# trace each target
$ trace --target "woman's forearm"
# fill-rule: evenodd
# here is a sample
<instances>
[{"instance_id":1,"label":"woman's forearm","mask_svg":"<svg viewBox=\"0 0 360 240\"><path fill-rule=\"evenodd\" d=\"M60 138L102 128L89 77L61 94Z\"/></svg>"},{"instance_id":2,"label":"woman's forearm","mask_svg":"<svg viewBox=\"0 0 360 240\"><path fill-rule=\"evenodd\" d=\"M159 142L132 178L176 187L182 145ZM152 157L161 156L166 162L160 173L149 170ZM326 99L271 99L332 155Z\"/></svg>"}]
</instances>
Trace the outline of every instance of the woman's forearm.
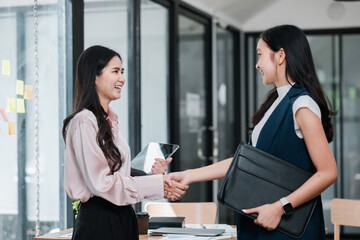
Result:
<instances>
[{"instance_id":1,"label":"woman's forearm","mask_svg":"<svg viewBox=\"0 0 360 240\"><path fill-rule=\"evenodd\" d=\"M185 172L190 181L190 183L196 182L209 181L222 178L225 176L228 169L231 163L233 158L229 158L219 162L203 167L194 169L186 170Z\"/></svg>"},{"instance_id":2,"label":"woman's forearm","mask_svg":"<svg viewBox=\"0 0 360 240\"><path fill-rule=\"evenodd\" d=\"M294 208L295 208L305 203L321 194L324 190L328 188L336 179L337 178L337 174L336 170L329 170L325 171L320 171L316 172L313 176L298 189L292 193L288 196L287 197L288 201L290 201Z\"/></svg>"}]
</instances>

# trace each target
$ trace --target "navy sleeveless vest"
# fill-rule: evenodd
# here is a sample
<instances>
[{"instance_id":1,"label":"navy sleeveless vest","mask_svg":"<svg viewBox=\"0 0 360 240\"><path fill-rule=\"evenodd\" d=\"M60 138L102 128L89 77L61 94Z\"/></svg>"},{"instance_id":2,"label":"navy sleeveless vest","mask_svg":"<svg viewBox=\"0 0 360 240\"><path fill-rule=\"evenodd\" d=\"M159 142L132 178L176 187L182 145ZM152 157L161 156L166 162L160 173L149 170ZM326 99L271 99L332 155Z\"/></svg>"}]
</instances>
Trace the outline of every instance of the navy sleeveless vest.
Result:
<instances>
[{"instance_id":1,"label":"navy sleeveless vest","mask_svg":"<svg viewBox=\"0 0 360 240\"><path fill-rule=\"evenodd\" d=\"M307 171L315 173L316 169L312 162L306 147L304 140L299 138L295 133L292 106L296 99L301 96L310 94L296 83L289 91L276 108L267 121L260 133L256 147L262 150L289 162L290 163ZM250 218L237 214L237 229L238 239L243 240L286 240L295 239L280 232L276 231L269 231L255 224ZM325 240L325 230L322 206L321 201L321 197L319 196L319 200L311 219L303 236L296 239L309 240Z\"/></svg>"}]
</instances>

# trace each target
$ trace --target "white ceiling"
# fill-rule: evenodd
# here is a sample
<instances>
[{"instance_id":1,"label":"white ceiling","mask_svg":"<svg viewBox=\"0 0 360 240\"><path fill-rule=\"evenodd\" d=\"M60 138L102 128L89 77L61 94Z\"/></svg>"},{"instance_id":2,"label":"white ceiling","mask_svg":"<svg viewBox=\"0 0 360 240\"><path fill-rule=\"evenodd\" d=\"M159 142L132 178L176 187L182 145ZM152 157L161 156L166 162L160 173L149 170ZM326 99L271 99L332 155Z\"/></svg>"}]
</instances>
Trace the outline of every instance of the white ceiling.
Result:
<instances>
[{"instance_id":1,"label":"white ceiling","mask_svg":"<svg viewBox=\"0 0 360 240\"><path fill-rule=\"evenodd\" d=\"M229 24L239 29L247 32L256 31L261 31L275 25L284 24L294 24L305 30L314 29L351 28L360 28L360 0L352 2L328 0L181 0L211 15L223 25ZM0 7L15 6L33 5L33 0L0 0ZM40 0L39 5L56 3L59 0ZM83 0L86 2L106 2L111 0ZM118 1L128 1L126 0L115 0Z\"/></svg>"},{"instance_id":2,"label":"white ceiling","mask_svg":"<svg viewBox=\"0 0 360 240\"><path fill-rule=\"evenodd\" d=\"M272 26L280 24L293 24L305 29L322 29L337 28L360 27L360 1L354 2L340 2L332 0L182 0L185 2L219 19L220 23L230 24L244 31L260 31Z\"/></svg>"}]
</instances>

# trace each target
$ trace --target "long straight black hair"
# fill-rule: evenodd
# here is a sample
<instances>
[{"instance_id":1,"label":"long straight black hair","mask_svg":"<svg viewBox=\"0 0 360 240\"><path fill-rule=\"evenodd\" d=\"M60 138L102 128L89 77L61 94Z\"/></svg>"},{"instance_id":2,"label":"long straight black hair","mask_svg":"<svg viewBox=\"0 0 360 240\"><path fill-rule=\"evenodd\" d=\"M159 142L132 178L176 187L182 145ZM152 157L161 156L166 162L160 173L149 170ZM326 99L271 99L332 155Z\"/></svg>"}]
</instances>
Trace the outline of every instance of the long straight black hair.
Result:
<instances>
[{"instance_id":1,"label":"long straight black hair","mask_svg":"<svg viewBox=\"0 0 360 240\"><path fill-rule=\"evenodd\" d=\"M337 113L331 110L331 105L323 91L317 76L309 44L305 34L302 30L295 26L291 25L280 25L269 29L263 32L260 37L268 46L272 51L276 52L283 48L286 56L286 67L285 72L287 80L290 84L289 77L296 83L305 89L315 100L320 107L322 119L322 123L328 142L333 141L334 131L334 127L330 118ZM276 89L275 87L268 94L266 99L257 112L253 115L252 120L253 127L259 122L278 96Z\"/></svg>"},{"instance_id":2,"label":"long straight black hair","mask_svg":"<svg viewBox=\"0 0 360 240\"><path fill-rule=\"evenodd\" d=\"M76 72L75 87L75 91L73 113L66 118L63 122L62 134L65 142L66 140L66 129L70 121L76 114L84 109L88 109L95 115L99 129L97 136L97 141L105 156L111 169L112 173L120 169L121 165L122 165L120 152L113 141L113 137L110 125L107 119L108 116L102 107L96 90L95 82L96 76L100 76L103 70L111 59L116 56L121 60L121 56L116 52L108 48L101 46L92 46L85 50L78 59Z\"/></svg>"}]
</instances>

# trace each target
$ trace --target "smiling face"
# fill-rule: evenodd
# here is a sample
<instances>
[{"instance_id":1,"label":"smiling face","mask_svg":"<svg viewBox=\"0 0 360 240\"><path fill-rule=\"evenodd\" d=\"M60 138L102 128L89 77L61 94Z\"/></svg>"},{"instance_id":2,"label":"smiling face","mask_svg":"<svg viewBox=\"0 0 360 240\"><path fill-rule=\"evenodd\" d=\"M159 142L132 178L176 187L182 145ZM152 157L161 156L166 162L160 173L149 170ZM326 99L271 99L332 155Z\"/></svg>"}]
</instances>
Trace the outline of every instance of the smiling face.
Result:
<instances>
[{"instance_id":1,"label":"smiling face","mask_svg":"<svg viewBox=\"0 0 360 240\"><path fill-rule=\"evenodd\" d=\"M100 102L104 110L107 112L109 105L110 101L118 99L121 97L121 92L122 88L125 83L125 79L123 75L124 70L122 66L122 62L118 56L114 56L102 70L101 75L97 76L95 80L96 90L99 97Z\"/></svg>"},{"instance_id":2,"label":"smiling face","mask_svg":"<svg viewBox=\"0 0 360 240\"><path fill-rule=\"evenodd\" d=\"M256 68L260 71L263 81L264 85L266 85L275 84L275 83L277 79L277 66L275 58L275 54L261 38L258 42L257 47L258 63L257 61Z\"/></svg>"}]
</instances>

